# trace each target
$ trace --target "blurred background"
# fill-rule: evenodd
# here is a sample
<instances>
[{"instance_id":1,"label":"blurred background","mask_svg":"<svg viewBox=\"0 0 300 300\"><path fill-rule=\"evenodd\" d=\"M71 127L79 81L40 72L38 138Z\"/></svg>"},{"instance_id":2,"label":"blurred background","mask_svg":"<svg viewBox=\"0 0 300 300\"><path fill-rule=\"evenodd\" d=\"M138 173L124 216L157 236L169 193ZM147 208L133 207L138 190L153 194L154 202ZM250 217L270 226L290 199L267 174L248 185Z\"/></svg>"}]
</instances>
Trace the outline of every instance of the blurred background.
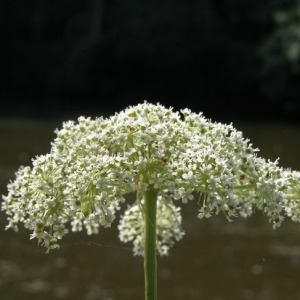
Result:
<instances>
[{"instance_id":1,"label":"blurred background","mask_svg":"<svg viewBox=\"0 0 300 300\"><path fill-rule=\"evenodd\" d=\"M209 117L223 119L265 119L292 121L298 120L300 112L299 70L300 58L300 0L224 0L154 1L148 2L133 0L64 0L56 1L44 0L34 1L2 0L0 4L1 40L1 86L0 93L3 115L50 117L57 115L84 114L98 114L104 111L111 112L122 109L129 104L135 104L144 100L178 108L187 106L194 110L205 112Z\"/></svg>"},{"instance_id":2,"label":"blurred background","mask_svg":"<svg viewBox=\"0 0 300 300\"><path fill-rule=\"evenodd\" d=\"M0 194L7 194L6 186L20 165L29 165L33 156L49 152L55 129L60 128L62 121L80 116L106 116L146 100L179 109L187 107L215 121L231 122L260 150L259 155L274 160L280 157L280 166L300 170L300 0L251 0L153 1L149 3L133 0L62 0L58 1L42 0L34 1L0 0L1 39L0 182ZM171 249L169 257L159 258L159 299L258 300L300 300L300 225L286 220L281 228L274 230L263 215L259 213L248 219L238 219L229 224L222 215L206 220L197 220L197 205L183 206L183 219L186 237ZM87 236L85 232L68 234L61 244L61 249L45 254L45 249L37 246L36 241L29 239L29 232L20 227L20 233L4 230L7 222L4 212L0 212L0 300L50 299L121 300L143 299L143 263L141 257L133 257L130 246L118 242L117 223L110 229L105 229L97 236Z\"/></svg>"}]
</instances>

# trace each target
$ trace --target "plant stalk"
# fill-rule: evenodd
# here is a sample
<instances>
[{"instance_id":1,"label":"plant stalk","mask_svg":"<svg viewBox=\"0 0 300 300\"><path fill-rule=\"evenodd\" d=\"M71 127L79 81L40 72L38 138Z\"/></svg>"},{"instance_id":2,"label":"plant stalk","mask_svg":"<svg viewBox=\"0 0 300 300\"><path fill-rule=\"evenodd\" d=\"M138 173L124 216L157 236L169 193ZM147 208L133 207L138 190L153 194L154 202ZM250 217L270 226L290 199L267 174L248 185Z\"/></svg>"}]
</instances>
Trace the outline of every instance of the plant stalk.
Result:
<instances>
[{"instance_id":1,"label":"plant stalk","mask_svg":"<svg viewBox=\"0 0 300 300\"><path fill-rule=\"evenodd\" d=\"M145 291L145 300L157 300L157 269L156 246L156 220L157 200L157 196L158 192L151 185L148 190L145 194L144 212L145 216L145 238L144 261L144 269Z\"/></svg>"}]
</instances>

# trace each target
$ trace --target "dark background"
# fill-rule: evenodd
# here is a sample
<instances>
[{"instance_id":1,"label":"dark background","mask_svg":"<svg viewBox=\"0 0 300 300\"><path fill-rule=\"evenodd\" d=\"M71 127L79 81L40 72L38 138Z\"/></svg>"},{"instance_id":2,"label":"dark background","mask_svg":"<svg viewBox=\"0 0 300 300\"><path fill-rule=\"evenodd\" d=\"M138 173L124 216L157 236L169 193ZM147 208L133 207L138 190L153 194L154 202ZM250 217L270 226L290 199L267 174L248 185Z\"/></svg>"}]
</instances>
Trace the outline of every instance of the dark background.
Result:
<instances>
[{"instance_id":1,"label":"dark background","mask_svg":"<svg viewBox=\"0 0 300 300\"><path fill-rule=\"evenodd\" d=\"M1 75L1 116L8 117L52 118L74 115L96 115L115 112L146 100L154 103L158 102L176 109L188 107L197 112L202 110L207 117L222 120L257 120L297 122L300 114L300 39L295 33L295 28L300 28L298 0L217 0L187 1L169 0L148 2L137 0L37 0L0 0Z\"/></svg>"}]
</instances>

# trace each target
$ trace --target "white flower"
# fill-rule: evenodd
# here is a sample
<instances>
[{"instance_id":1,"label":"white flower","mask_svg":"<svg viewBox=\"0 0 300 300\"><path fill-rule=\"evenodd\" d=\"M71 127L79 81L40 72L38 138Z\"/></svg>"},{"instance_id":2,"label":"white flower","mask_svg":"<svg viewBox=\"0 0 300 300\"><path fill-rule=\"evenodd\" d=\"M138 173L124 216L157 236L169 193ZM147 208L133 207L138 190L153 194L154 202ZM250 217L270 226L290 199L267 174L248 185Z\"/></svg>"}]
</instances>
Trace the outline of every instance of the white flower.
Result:
<instances>
[{"instance_id":1,"label":"white flower","mask_svg":"<svg viewBox=\"0 0 300 300\"><path fill-rule=\"evenodd\" d=\"M181 219L179 209L174 206L173 200L181 200L184 204L198 198L199 211L198 218L208 217L222 212L229 221L237 215L248 216L257 209L264 211L274 227L278 227L286 215L294 221L300 222L300 172L282 169L275 162L267 161L257 156L257 151L242 134L230 125L215 123L187 109L182 110L181 114L159 104L156 105L145 103L130 107L108 118L78 118L77 122L69 121L64 123L62 129L57 130L50 153L34 158L32 166L21 167L17 173L15 180L8 184L8 194L3 197L2 210L6 211L8 218L7 228L17 229L20 222L27 228L33 232L32 237L36 238L50 250L59 246L57 242L69 231L80 231L85 228L88 234L98 233L101 226L109 228L120 208L126 194L133 193L137 195L136 203L125 211L119 227L121 241L133 241L135 254L141 254L144 244L143 235L142 202L143 196L151 185L158 193L157 225L157 249L160 254L167 254L174 242L182 238Z\"/></svg>"},{"instance_id":2,"label":"white flower","mask_svg":"<svg viewBox=\"0 0 300 300\"><path fill-rule=\"evenodd\" d=\"M181 221L180 208L176 207L172 204L167 205L158 201L157 212L157 223L156 227L157 235L157 240L156 244L157 250L160 255L166 255L169 253L169 249L175 242L180 240L185 233L181 227ZM145 225L143 213L138 204L135 204L127 209L125 213L122 217L118 227L120 232L119 237L121 241L126 242L133 241L133 250L135 255L144 255L144 229Z\"/></svg>"}]
</instances>

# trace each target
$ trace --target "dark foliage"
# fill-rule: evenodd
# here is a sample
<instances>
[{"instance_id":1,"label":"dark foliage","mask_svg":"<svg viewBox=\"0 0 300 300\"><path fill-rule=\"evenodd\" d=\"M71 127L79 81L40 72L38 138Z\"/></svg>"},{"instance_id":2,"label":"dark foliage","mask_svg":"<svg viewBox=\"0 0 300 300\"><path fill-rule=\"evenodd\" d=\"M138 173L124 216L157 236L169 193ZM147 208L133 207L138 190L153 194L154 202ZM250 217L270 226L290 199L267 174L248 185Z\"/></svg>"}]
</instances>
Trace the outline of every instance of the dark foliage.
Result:
<instances>
[{"instance_id":1,"label":"dark foliage","mask_svg":"<svg viewBox=\"0 0 300 300\"><path fill-rule=\"evenodd\" d=\"M192 109L203 111L209 116L227 119L231 118L268 119L296 119L299 114L299 89L297 85L299 74L292 71L288 64L284 62L273 68L271 74L264 71L272 63L266 59L265 44L277 28L274 22L273 15L275 11L290 8L296 1L270 0L248 0L244 1L234 0L219 1L215 0L191 1L172 0L147 2L135 0L120 1L88 0L32 1L2 0L0 4L2 57L1 61L2 79L1 98L6 105L1 115L53 116L57 114L81 113L98 114L103 111L112 112L144 100L158 102L178 108L188 106ZM278 87L283 85L282 89L277 93ZM287 93L292 86L294 92ZM276 51L282 51L279 44Z\"/></svg>"}]
</instances>

